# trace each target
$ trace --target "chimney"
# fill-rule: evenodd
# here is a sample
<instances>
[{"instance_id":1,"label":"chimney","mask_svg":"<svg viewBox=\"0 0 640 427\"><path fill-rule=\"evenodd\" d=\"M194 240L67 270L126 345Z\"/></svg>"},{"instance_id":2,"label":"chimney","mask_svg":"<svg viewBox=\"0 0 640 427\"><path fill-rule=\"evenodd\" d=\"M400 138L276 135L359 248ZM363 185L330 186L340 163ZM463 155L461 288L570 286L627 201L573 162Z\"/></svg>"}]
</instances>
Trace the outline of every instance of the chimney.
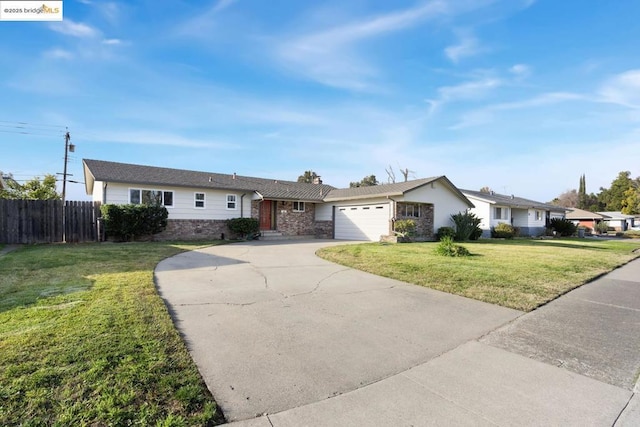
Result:
<instances>
[{"instance_id":1,"label":"chimney","mask_svg":"<svg viewBox=\"0 0 640 427\"><path fill-rule=\"evenodd\" d=\"M317 176L313 178L313 184L320 185L318 184L322 184L322 181L320 176Z\"/></svg>"}]
</instances>

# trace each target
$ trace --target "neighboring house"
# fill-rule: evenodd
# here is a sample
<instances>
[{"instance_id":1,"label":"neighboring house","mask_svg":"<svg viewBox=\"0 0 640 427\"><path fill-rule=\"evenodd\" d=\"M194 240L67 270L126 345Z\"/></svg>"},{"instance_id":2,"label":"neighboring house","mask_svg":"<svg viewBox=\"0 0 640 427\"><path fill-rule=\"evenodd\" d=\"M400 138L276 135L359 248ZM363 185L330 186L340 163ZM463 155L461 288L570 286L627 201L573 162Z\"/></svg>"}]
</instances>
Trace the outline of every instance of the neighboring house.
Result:
<instances>
[{"instance_id":1,"label":"neighboring house","mask_svg":"<svg viewBox=\"0 0 640 427\"><path fill-rule=\"evenodd\" d=\"M490 237L491 229L500 223L507 223L519 229L522 236L535 236L544 234L551 218L564 218L567 209L557 206L510 195L504 195L493 192L484 192L468 190L460 190L476 206L470 210L482 220L480 227L483 231L482 237Z\"/></svg>"},{"instance_id":2,"label":"neighboring house","mask_svg":"<svg viewBox=\"0 0 640 427\"><path fill-rule=\"evenodd\" d=\"M592 230L596 230L597 224L598 224L608 218L600 213L592 212L576 208L572 208L566 213L566 218L572 221L575 225L586 227Z\"/></svg>"},{"instance_id":3,"label":"neighboring house","mask_svg":"<svg viewBox=\"0 0 640 427\"><path fill-rule=\"evenodd\" d=\"M258 218L262 235L299 236L378 241L381 236L393 234L393 222L397 219L410 218L416 221L419 235L425 239L433 238L435 229L450 224L450 215L473 207L472 203L444 176L378 186L340 189L318 182L311 184L226 174L201 172L83 159L86 191L94 200L106 204L134 204L154 201L165 206L170 214L167 229L158 237L165 238L219 238L223 234L230 235L225 221L232 218L249 217Z\"/></svg>"},{"instance_id":4,"label":"neighboring house","mask_svg":"<svg viewBox=\"0 0 640 427\"><path fill-rule=\"evenodd\" d=\"M627 231L629 228L634 226L634 222L635 218L633 215L629 215L623 214L618 211L606 211L604 212L597 212L598 214L603 216L605 218L603 220L607 223L609 227L613 228L617 231Z\"/></svg>"}]
</instances>

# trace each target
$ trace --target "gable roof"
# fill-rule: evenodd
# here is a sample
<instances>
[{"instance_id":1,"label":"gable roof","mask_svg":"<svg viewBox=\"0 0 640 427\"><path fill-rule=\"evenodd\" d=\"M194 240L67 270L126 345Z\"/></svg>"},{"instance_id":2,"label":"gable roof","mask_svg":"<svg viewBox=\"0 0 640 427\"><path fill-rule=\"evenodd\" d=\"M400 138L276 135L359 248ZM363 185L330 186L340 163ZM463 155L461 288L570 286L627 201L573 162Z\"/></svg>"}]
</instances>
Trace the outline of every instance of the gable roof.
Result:
<instances>
[{"instance_id":1,"label":"gable roof","mask_svg":"<svg viewBox=\"0 0 640 427\"><path fill-rule=\"evenodd\" d=\"M313 201L321 201L334 187L323 184L311 184L235 175L193 171L113 162L87 159L83 159L85 179L86 194L92 194L95 181L138 184L152 186L183 187L207 189L218 189L234 191L258 192L262 197L290 200Z\"/></svg>"},{"instance_id":2,"label":"gable roof","mask_svg":"<svg viewBox=\"0 0 640 427\"><path fill-rule=\"evenodd\" d=\"M375 197L399 197L410 191L435 182L441 181L460 198L472 208L473 205L462 192L455 187L447 177L443 176L425 178L397 183L386 184L331 190L324 200L325 202L336 201L365 199Z\"/></svg>"},{"instance_id":3,"label":"gable roof","mask_svg":"<svg viewBox=\"0 0 640 427\"><path fill-rule=\"evenodd\" d=\"M612 219L616 220L629 219L635 218L635 216L633 215L629 215L621 213L623 212L617 211L605 211L603 212L596 212L601 215L602 215L607 219Z\"/></svg>"},{"instance_id":4,"label":"gable roof","mask_svg":"<svg viewBox=\"0 0 640 427\"><path fill-rule=\"evenodd\" d=\"M567 219L572 219L576 220L583 219L605 219L605 216L600 213L588 211L576 208L570 208L566 216Z\"/></svg>"},{"instance_id":5,"label":"gable roof","mask_svg":"<svg viewBox=\"0 0 640 427\"><path fill-rule=\"evenodd\" d=\"M527 209L532 208L560 212L565 212L569 209L562 207L514 196L512 195L504 195L493 192L489 193L462 189L460 191L467 196L477 199L485 201L491 204L497 204L514 208Z\"/></svg>"}]
</instances>

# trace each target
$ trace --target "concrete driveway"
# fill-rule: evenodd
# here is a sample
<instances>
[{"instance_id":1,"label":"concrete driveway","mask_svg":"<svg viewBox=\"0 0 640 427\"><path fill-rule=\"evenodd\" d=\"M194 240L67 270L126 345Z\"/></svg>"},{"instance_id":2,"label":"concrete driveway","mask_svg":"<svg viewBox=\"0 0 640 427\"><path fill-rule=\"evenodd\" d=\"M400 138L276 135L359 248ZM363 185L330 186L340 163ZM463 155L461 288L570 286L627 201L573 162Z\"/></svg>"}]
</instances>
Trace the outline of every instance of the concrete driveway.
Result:
<instances>
[{"instance_id":1,"label":"concrete driveway","mask_svg":"<svg viewBox=\"0 0 640 427\"><path fill-rule=\"evenodd\" d=\"M256 242L219 246L181 254L161 262L156 269L157 287L169 308L206 383L225 414L236 427L489 425L640 426L640 396L637 382L640 369L640 259L633 262L528 314L364 273L323 261L314 255L317 249L340 242L318 240L298 242Z\"/></svg>"},{"instance_id":2,"label":"concrete driveway","mask_svg":"<svg viewBox=\"0 0 640 427\"><path fill-rule=\"evenodd\" d=\"M355 390L402 372L428 361L519 316L520 312L380 277L327 262L313 255L318 248L338 244L334 241L315 240L300 242L252 242L212 247L178 255L163 261L155 268L158 290L167 303L197 365L228 421L241 420L294 408Z\"/></svg>"}]
</instances>

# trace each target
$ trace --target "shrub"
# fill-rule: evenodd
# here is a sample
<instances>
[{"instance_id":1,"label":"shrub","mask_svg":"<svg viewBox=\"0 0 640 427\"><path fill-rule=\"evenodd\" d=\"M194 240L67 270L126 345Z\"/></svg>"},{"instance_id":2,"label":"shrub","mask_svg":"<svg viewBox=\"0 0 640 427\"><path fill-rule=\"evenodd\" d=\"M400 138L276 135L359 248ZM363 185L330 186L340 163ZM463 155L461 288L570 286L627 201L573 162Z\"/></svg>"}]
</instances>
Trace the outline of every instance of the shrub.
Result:
<instances>
[{"instance_id":1,"label":"shrub","mask_svg":"<svg viewBox=\"0 0 640 427\"><path fill-rule=\"evenodd\" d=\"M561 236L570 236L574 235L577 231L577 226L571 221L567 219L561 218L552 218L550 221L550 226L555 232Z\"/></svg>"},{"instance_id":2,"label":"shrub","mask_svg":"<svg viewBox=\"0 0 640 427\"><path fill-rule=\"evenodd\" d=\"M129 241L141 236L150 236L158 233L164 230L167 224L168 212L164 206L154 205L118 205L108 204L101 206L102 219L106 235L117 239L121 241Z\"/></svg>"},{"instance_id":3,"label":"shrub","mask_svg":"<svg viewBox=\"0 0 640 427\"><path fill-rule=\"evenodd\" d=\"M511 239L516 235L516 231L513 226L507 223L500 223L491 229L491 238L502 238Z\"/></svg>"},{"instance_id":4,"label":"shrub","mask_svg":"<svg viewBox=\"0 0 640 427\"><path fill-rule=\"evenodd\" d=\"M416 230L416 224L414 220L408 219L403 220L396 220L394 224L394 231L398 234L403 237L409 237L414 235Z\"/></svg>"},{"instance_id":5,"label":"shrub","mask_svg":"<svg viewBox=\"0 0 640 427\"><path fill-rule=\"evenodd\" d=\"M631 238L636 238L640 239L640 231L638 230L628 230L624 233L624 237Z\"/></svg>"},{"instance_id":6,"label":"shrub","mask_svg":"<svg viewBox=\"0 0 640 427\"><path fill-rule=\"evenodd\" d=\"M477 240L483 232L479 227L481 220L474 214L466 210L464 213L460 212L451 216L451 219L455 225L455 235L454 237L456 241Z\"/></svg>"},{"instance_id":7,"label":"shrub","mask_svg":"<svg viewBox=\"0 0 640 427\"><path fill-rule=\"evenodd\" d=\"M455 244L452 236L446 236L441 239L440 243L436 246L435 253L438 255L443 256L456 257L469 256L470 254L468 250L465 247Z\"/></svg>"},{"instance_id":8,"label":"shrub","mask_svg":"<svg viewBox=\"0 0 640 427\"><path fill-rule=\"evenodd\" d=\"M244 239L248 239L256 235L259 231L259 221L254 218L235 218L227 220L228 227L232 233Z\"/></svg>"},{"instance_id":9,"label":"shrub","mask_svg":"<svg viewBox=\"0 0 640 427\"><path fill-rule=\"evenodd\" d=\"M440 227L437 232L436 237L438 240L442 240L445 237L454 237L456 233L454 228L444 226L446 227Z\"/></svg>"},{"instance_id":10,"label":"shrub","mask_svg":"<svg viewBox=\"0 0 640 427\"><path fill-rule=\"evenodd\" d=\"M601 221L597 223L594 228L600 234L605 234L608 232L608 228L609 228L607 223L603 221Z\"/></svg>"}]
</instances>

